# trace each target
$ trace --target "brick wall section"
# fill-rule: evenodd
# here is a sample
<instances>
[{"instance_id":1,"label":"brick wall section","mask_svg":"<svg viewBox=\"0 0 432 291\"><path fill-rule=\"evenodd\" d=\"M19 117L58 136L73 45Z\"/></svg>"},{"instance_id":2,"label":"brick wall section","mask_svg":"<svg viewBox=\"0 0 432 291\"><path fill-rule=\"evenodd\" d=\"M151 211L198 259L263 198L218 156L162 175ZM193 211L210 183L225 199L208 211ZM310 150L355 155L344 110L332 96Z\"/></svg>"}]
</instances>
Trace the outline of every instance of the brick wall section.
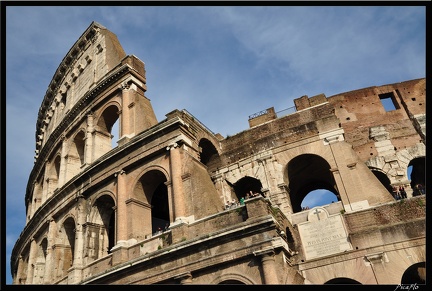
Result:
<instances>
[{"instance_id":1,"label":"brick wall section","mask_svg":"<svg viewBox=\"0 0 432 291\"><path fill-rule=\"evenodd\" d=\"M344 215L348 230L350 234L369 231L379 228L387 227L405 222L420 220L425 220L426 214L426 196L419 196L413 198L396 201L391 203L361 211L350 213Z\"/></svg>"},{"instance_id":2,"label":"brick wall section","mask_svg":"<svg viewBox=\"0 0 432 291\"><path fill-rule=\"evenodd\" d=\"M413 115L424 114L425 110L425 79L419 79L382 86L377 86L346 92L326 98L334 106L336 114L340 121L345 133L345 140L352 145L355 152L359 155L362 160L366 160L377 155L374 142L369 136L369 131L371 127L378 126L384 126L385 130L389 133L392 144L398 149L403 149L413 146L420 141L419 131L416 127ZM393 93L394 97L396 110L386 111L382 105L379 94Z\"/></svg>"},{"instance_id":3,"label":"brick wall section","mask_svg":"<svg viewBox=\"0 0 432 291\"><path fill-rule=\"evenodd\" d=\"M294 113L256 127L252 130L246 130L234 136L228 137L222 141L222 149L229 149L229 151L224 150L223 154L221 157L222 164L226 164L230 162L235 162L243 158L249 157L253 153L251 148L256 149L272 148L276 146L294 142L304 138L313 137L318 135L318 129L317 122L320 122L327 117L334 117L334 108L329 104L325 104L308 110Z\"/></svg>"},{"instance_id":4,"label":"brick wall section","mask_svg":"<svg viewBox=\"0 0 432 291\"><path fill-rule=\"evenodd\" d=\"M251 119L249 119L249 124L250 128L251 128L258 125L277 118L276 114L273 107L266 109L266 113L264 114Z\"/></svg>"},{"instance_id":5,"label":"brick wall section","mask_svg":"<svg viewBox=\"0 0 432 291\"><path fill-rule=\"evenodd\" d=\"M145 67L144 63L135 56L131 55L122 60L122 65L127 63L129 65L132 67L145 79Z\"/></svg>"}]
</instances>

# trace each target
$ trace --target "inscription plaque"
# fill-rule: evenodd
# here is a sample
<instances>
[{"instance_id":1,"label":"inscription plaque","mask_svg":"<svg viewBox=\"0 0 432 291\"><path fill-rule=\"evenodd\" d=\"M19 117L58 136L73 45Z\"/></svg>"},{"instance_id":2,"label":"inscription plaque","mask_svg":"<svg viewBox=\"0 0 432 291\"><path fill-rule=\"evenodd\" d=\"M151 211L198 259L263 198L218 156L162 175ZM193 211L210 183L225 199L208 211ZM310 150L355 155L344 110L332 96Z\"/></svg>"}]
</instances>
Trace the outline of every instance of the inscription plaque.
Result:
<instances>
[{"instance_id":1,"label":"inscription plaque","mask_svg":"<svg viewBox=\"0 0 432 291\"><path fill-rule=\"evenodd\" d=\"M352 247L348 240L347 232L341 214L329 215L326 209L320 207L316 207L309 210L307 222L299 223L298 228L302 242L304 252L306 259L310 259L330 255L352 249Z\"/></svg>"}]
</instances>

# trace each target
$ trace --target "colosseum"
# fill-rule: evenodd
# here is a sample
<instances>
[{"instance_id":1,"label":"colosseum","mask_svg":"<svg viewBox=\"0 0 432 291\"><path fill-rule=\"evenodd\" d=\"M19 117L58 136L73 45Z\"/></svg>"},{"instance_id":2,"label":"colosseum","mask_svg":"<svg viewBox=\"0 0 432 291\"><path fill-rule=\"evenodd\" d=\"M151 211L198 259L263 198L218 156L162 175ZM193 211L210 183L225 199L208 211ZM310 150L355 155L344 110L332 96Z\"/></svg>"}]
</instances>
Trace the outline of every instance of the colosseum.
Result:
<instances>
[{"instance_id":1,"label":"colosseum","mask_svg":"<svg viewBox=\"0 0 432 291\"><path fill-rule=\"evenodd\" d=\"M40 107L36 123L35 158L25 194L26 224L13 248L10 265L14 284L208 284L240 284L249 285L272 284L295 285L318 284L426 284L426 181L425 177L426 127L426 78L360 89L328 97L323 94L295 98L293 107L278 112L272 107L248 116L249 128L227 138L212 131L185 109L168 112L164 120L158 121L146 93L145 64L134 55L126 55L115 34L96 22L92 22L61 61L49 85ZM310 208L301 207L303 199L317 188L335 194L335 202ZM113 126L118 126L118 140L113 140ZM384 101L392 105L390 109L384 107Z\"/></svg>"}]
</instances>

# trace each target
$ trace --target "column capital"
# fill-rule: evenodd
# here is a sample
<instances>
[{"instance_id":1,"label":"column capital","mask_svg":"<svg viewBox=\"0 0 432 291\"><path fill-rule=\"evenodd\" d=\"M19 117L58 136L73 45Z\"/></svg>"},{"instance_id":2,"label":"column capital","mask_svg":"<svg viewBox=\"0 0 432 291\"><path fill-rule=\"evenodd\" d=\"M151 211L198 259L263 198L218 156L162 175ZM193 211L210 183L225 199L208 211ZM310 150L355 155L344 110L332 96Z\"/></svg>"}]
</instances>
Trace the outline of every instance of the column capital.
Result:
<instances>
[{"instance_id":1,"label":"column capital","mask_svg":"<svg viewBox=\"0 0 432 291\"><path fill-rule=\"evenodd\" d=\"M272 247L268 247L261 250L255 251L252 253L256 256L262 256L264 257L265 255L270 256L274 256L275 254L274 248Z\"/></svg>"},{"instance_id":2,"label":"column capital","mask_svg":"<svg viewBox=\"0 0 432 291\"><path fill-rule=\"evenodd\" d=\"M172 150L180 146L179 145L177 142L175 142L170 144L166 147L166 149L167 151Z\"/></svg>"}]
</instances>

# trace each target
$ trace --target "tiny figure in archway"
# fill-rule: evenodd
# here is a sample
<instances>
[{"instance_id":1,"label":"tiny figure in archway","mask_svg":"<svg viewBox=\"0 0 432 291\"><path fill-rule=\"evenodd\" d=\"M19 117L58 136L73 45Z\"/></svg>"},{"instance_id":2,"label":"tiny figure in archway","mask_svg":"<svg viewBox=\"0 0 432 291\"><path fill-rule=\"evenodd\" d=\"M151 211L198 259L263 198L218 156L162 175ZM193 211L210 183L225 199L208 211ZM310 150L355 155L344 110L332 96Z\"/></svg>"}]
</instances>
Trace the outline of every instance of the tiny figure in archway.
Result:
<instances>
[{"instance_id":1,"label":"tiny figure in archway","mask_svg":"<svg viewBox=\"0 0 432 291\"><path fill-rule=\"evenodd\" d=\"M402 199L403 199L407 198L407 194L405 190L403 185L400 185L399 187L399 191L401 198Z\"/></svg>"},{"instance_id":2,"label":"tiny figure in archway","mask_svg":"<svg viewBox=\"0 0 432 291\"><path fill-rule=\"evenodd\" d=\"M245 201L244 203L245 200L244 197L241 197L240 201L240 205L245 205Z\"/></svg>"},{"instance_id":3,"label":"tiny figure in archway","mask_svg":"<svg viewBox=\"0 0 432 291\"><path fill-rule=\"evenodd\" d=\"M399 188L395 186L393 188L393 195L396 200L400 200L401 198L399 190Z\"/></svg>"},{"instance_id":4,"label":"tiny figure in archway","mask_svg":"<svg viewBox=\"0 0 432 291\"><path fill-rule=\"evenodd\" d=\"M422 184L417 184L417 188L419 193L419 195L421 195L425 194L425 190Z\"/></svg>"}]
</instances>

